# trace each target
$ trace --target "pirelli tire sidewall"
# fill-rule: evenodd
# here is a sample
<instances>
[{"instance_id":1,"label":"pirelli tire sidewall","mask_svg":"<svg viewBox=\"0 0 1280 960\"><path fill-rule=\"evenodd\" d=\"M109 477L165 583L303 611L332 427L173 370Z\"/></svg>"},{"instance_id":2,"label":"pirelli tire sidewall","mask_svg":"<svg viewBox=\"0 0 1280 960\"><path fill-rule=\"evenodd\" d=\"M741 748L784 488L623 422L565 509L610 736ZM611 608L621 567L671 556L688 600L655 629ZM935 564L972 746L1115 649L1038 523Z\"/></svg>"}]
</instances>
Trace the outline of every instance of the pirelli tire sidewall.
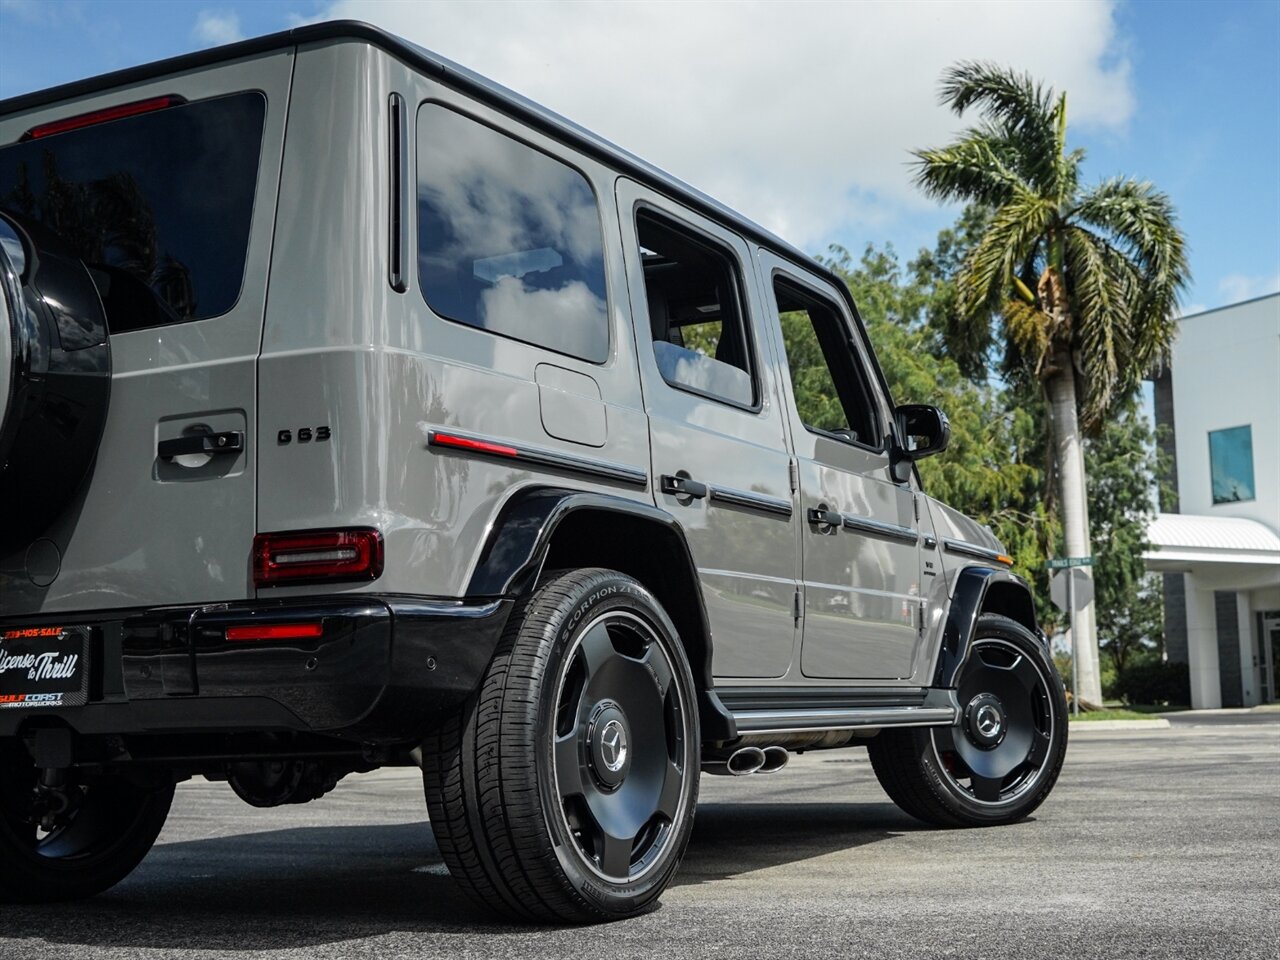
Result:
<instances>
[{"instance_id":1,"label":"pirelli tire sidewall","mask_svg":"<svg viewBox=\"0 0 1280 960\"><path fill-rule=\"evenodd\" d=\"M73 501L91 471L106 421L111 385L110 349L105 309L90 272L82 261L51 245L33 245L27 237L28 261L22 276L7 253L0 251L0 293L3 297L0 360L0 503L6 506L4 520L0 525L0 554L18 550L45 532Z\"/></svg>"}]
</instances>

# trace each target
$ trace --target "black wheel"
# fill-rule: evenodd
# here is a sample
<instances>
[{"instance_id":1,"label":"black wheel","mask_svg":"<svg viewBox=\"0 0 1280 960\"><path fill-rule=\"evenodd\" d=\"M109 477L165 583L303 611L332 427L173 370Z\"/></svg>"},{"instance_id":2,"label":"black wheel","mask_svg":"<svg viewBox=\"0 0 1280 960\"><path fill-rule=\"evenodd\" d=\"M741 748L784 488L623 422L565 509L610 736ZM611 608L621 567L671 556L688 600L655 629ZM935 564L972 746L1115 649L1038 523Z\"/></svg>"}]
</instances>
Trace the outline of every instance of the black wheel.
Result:
<instances>
[{"instance_id":1,"label":"black wheel","mask_svg":"<svg viewBox=\"0 0 1280 960\"><path fill-rule=\"evenodd\" d=\"M67 783L57 803L37 794L37 772L20 748L5 750L0 769L0 903L71 901L101 893L127 876L148 853L165 822L174 793L172 780L155 783L135 782L122 775L105 775Z\"/></svg>"},{"instance_id":2,"label":"black wheel","mask_svg":"<svg viewBox=\"0 0 1280 960\"><path fill-rule=\"evenodd\" d=\"M488 906L511 917L544 922L589 922L633 916L651 907L671 879L688 844L696 802L701 747L693 679L675 629L655 598L633 578L601 568L550 574L530 599L516 608L477 696L424 745L424 779L431 822L446 865L464 888Z\"/></svg>"},{"instance_id":3,"label":"black wheel","mask_svg":"<svg viewBox=\"0 0 1280 960\"><path fill-rule=\"evenodd\" d=\"M962 714L955 726L884 731L868 744L875 775L891 798L902 810L924 821L943 826L977 826L1010 823L1026 817L1043 802L1055 784L1066 753L1067 717L1064 687L1045 648L1024 626L1002 616L984 614L977 621L975 638L957 679L957 698Z\"/></svg>"}]
</instances>

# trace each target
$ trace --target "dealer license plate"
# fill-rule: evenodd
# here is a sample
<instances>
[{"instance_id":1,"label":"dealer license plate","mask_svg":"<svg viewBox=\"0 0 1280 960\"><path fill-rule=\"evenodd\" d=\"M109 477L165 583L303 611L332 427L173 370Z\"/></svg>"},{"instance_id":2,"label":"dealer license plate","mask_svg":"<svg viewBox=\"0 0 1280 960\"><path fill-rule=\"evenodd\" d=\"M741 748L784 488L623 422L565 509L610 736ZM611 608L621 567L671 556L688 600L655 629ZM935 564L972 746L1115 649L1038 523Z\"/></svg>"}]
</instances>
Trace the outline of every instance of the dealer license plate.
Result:
<instances>
[{"instance_id":1,"label":"dealer license plate","mask_svg":"<svg viewBox=\"0 0 1280 960\"><path fill-rule=\"evenodd\" d=\"M89 629L81 626L12 628L0 626L0 708L42 708L83 705L87 702Z\"/></svg>"}]
</instances>

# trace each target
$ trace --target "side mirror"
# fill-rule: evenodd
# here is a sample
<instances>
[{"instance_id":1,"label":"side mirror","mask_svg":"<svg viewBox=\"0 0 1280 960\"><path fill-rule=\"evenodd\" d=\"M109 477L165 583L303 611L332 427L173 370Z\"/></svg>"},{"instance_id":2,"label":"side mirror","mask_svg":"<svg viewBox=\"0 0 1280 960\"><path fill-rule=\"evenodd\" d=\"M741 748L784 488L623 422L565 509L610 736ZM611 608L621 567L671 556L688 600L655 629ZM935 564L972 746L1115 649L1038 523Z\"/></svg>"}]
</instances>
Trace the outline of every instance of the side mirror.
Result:
<instances>
[{"instance_id":1,"label":"side mirror","mask_svg":"<svg viewBox=\"0 0 1280 960\"><path fill-rule=\"evenodd\" d=\"M896 435L891 462L891 473L895 482L904 483L910 478L911 465L917 460L942 452L947 448L950 437L950 425L946 416L939 408L929 405L909 404L897 406L895 412Z\"/></svg>"}]
</instances>

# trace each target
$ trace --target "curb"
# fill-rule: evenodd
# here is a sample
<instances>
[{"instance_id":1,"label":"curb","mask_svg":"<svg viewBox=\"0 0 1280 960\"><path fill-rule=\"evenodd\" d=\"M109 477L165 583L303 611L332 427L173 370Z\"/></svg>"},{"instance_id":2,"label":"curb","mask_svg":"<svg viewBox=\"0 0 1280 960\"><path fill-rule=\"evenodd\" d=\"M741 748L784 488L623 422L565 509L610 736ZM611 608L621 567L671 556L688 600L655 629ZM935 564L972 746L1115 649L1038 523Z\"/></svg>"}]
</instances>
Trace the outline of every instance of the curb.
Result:
<instances>
[{"instance_id":1,"label":"curb","mask_svg":"<svg viewBox=\"0 0 1280 960\"><path fill-rule=\"evenodd\" d=\"M1078 721L1070 722L1070 729L1074 732L1085 730L1114 731L1123 730L1145 730L1166 729L1172 727L1168 719L1161 718L1146 720L1120 720Z\"/></svg>"}]
</instances>

